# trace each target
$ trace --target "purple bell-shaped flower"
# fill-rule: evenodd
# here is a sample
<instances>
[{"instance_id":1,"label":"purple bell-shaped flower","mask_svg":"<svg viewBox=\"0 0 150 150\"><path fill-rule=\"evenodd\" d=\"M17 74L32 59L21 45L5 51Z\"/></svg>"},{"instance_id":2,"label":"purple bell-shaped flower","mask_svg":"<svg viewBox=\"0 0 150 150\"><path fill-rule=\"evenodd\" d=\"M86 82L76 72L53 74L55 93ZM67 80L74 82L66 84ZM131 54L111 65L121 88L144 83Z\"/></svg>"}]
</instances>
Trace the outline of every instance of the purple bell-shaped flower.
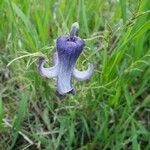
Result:
<instances>
[{"instance_id":1,"label":"purple bell-shaped flower","mask_svg":"<svg viewBox=\"0 0 150 150\"><path fill-rule=\"evenodd\" d=\"M77 36L79 28L79 25L76 21L72 26L71 28L70 35L65 35L61 36L57 39L56 44L57 51L54 53L53 58L53 62L54 66L49 68L44 68L45 60L45 58L40 58L39 62L38 69L41 75L41 76L49 78L56 78L57 80L57 90L58 94L63 95L67 93L74 93L74 89L72 85L72 77L73 77L80 81L89 79L91 76L93 72L94 68L92 64L91 63L86 71L78 71L75 67L76 62L83 49L85 45L84 41L79 37Z\"/></svg>"}]
</instances>

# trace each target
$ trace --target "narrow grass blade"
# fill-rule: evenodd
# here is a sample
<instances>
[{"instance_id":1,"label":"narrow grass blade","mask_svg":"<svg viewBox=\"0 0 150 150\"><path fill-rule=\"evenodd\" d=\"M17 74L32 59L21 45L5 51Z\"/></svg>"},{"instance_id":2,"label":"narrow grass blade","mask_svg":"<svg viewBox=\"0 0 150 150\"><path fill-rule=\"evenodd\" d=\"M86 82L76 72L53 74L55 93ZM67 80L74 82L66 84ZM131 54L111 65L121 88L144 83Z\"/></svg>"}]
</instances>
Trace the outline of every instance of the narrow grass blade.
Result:
<instances>
[{"instance_id":1,"label":"narrow grass blade","mask_svg":"<svg viewBox=\"0 0 150 150\"><path fill-rule=\"evenodd\" d=\"M17 140L18 136L18 132L20 131L22 123L23 123L23 119L24 119L26 111L28 104L27 106L28 102L29 96L27 93L23 93L21 97L21 101L20 101L18 110L14 121L13 128L13 139L12 143L11 148L13 148Z\"/></svg>"},{"instance_id":2,"label":"narrow grass blade","mask_svg":"<svg viewBox=\"0 0 150 150\"><path fill-rule=\"evenodd\" d=\"M85 1L83 0L81 0L81 8L83 21L86 34L87 37L89 37L89 32L88 23L88 19L87 21L88 18L86 14L88 14L86 12L86 8Z\"/></svg>"},{"instance_id":3,"label":"narrow grass blade","mask_svg":"<svg viewBox=\"0 0 150 150\"><path fill-rule=\"evenodd\" d=\"M2 120L3 120L4 114L3 105L1 95L0 97L0 131L3 127Z\"/></svg>"},{"instance_id":4,"label":"narrow grass blade","mask_svg":"<svg viewBox=\"0 0 150 150\"><path fill-rule=\"evenodd\" d=\"M140 146L137 140L137 136L138 137L136 129L133 121L132 120L131 132L132 136L131 134L132 138L132 149L135 150L140 150Z\"/></svg>"},{"instance_id":5,"label":"narrow grass blade","mask_svg":"<svg viewBox=\"0 0 150 150\"><path fill-rule=\"evenodd\" d=\"M10 2L14 13L15 14L19 17L20 17L25 26L23 26L21 25L26 36L26 37L30 44L32 48L33 49L35 50L37 45L38 45L39 40L38 39L37 33L36 33L35 29L29 19L23 12L14 2Z\"/></svg>"},{"instance_id":6,"label":"narrow grass blade","mask_svg":"<svg viewBox=\"0 0 150 150\"><path fill-rule=\"evenodd\" d=\"M32 29L31 24L29 20L21 10L16 4L12 2L12 6L14 11L21 19L24 23L26 27L26 28L30 33Z\"/></svg>"},{"instance_id":7,"label":"narrow grass blade","mask_svg":"<svg viewBox=\"0 0 150 150\"><path fill-rule=\"evenodd\" d=\"M127 17L126 4L127 1L125 0L120 0L121 11L124 24L125 22L126 24Z\"/></svg>"},{"instance_id":8,"label":"narrow grass blade","mask_svg":"<svg viewBox=\"0 0 150 150\"><path fill-rule=\"evenodd\" d=\"M146 22L135 32L135 34L133 36L134 38L138 38L144 34L144 33L150 29L150 20Z\"/></svg>"}]
</instances>

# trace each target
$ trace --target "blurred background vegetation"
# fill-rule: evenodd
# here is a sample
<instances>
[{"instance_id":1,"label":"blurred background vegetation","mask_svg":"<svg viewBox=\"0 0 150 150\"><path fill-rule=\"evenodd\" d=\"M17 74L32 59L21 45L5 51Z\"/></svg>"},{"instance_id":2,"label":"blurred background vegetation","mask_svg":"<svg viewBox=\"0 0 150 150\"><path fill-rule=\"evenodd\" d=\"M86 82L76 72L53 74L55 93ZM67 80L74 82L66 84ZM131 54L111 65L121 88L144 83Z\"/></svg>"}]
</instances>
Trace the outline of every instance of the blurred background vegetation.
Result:
<instances>
[{"instance_id":1,"label":"blurred background vegetation","mask_svg":"<svg viewBox=\"0 0 150 150\"><path fill-rule=\"evenodd\" d=\"M0 0L0 149L5 150L9 149L20 150L30 149L34 150L39 149L45 149L49 150L54 149L62 150L60 149L97 150L119 150L123 149L142 150L150 150L150 45L150 4L149 0ZM75 96L67 95L62 101L55 95L55 81L41 78L37 71L37 61L40 56L45 56L50 66L52 65L51 58L56 49L55 42L58 36L68 33L72 24L77 21L80 25L79 35L85 40L86 44L85 50L80 57L77 64L81 70L87 68L87 62L93 63L95 67L94 73L91 79L85 82L81 82L73 81L77 91Z\"/></svg>"}]
</instances>

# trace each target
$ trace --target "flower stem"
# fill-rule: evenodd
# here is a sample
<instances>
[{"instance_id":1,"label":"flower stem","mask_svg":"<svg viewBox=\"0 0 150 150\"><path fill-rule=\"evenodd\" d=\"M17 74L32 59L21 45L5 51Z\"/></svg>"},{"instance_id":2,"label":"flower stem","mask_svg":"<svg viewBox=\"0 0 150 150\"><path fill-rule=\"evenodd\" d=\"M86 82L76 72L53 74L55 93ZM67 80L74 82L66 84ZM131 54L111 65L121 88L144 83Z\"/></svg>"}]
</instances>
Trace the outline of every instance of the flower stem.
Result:
<instances>
[{"instance_id":1,"label":"flower stem","mask_svg":"<svg viewBox=\"0 0 150 150\"><path fill-rule=\"evenodd\" d=\"M75 22L74 24L73 22L70 33L70 38L73 39L74 39L75 36L78 36L79 25L78 22Z\"/></svg>"}]
</instances>

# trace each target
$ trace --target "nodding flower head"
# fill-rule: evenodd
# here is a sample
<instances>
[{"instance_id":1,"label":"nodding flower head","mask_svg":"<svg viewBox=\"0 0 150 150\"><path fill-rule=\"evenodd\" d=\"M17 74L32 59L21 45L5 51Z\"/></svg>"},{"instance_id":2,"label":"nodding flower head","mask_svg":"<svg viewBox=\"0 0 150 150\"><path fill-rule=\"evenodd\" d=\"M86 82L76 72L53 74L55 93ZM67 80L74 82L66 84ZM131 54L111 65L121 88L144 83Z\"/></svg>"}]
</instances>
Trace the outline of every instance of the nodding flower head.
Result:
<instances>
[{"instance_id":1,"label":"nodding flower head","mask_svg":"<svg viewBox=\"0 0 150 150\"><path fill-rule=\"evenodd\" d=\"M85 45L84 41L79 37L78 38L78 33L79 25L76 21L72 26L71 29L70 34L61 36L57 39L56 44L57 51L54 53L53 58L53 62L54 66L49 68L44 68L45 60L45 58L40 58L38 66L39 74L40 72L41 76L49 78L56 78L57 80L57 92L59 95L63 95L67 93L71 93L73 94L76 92L75 91L72 85L72 77L73 77L80 81L89 79L91 76L93 72L94 68L92 64L91 63L86 71L78 71L75 67L76 62L83 49Z\"/></svg>"}]
</instances>

